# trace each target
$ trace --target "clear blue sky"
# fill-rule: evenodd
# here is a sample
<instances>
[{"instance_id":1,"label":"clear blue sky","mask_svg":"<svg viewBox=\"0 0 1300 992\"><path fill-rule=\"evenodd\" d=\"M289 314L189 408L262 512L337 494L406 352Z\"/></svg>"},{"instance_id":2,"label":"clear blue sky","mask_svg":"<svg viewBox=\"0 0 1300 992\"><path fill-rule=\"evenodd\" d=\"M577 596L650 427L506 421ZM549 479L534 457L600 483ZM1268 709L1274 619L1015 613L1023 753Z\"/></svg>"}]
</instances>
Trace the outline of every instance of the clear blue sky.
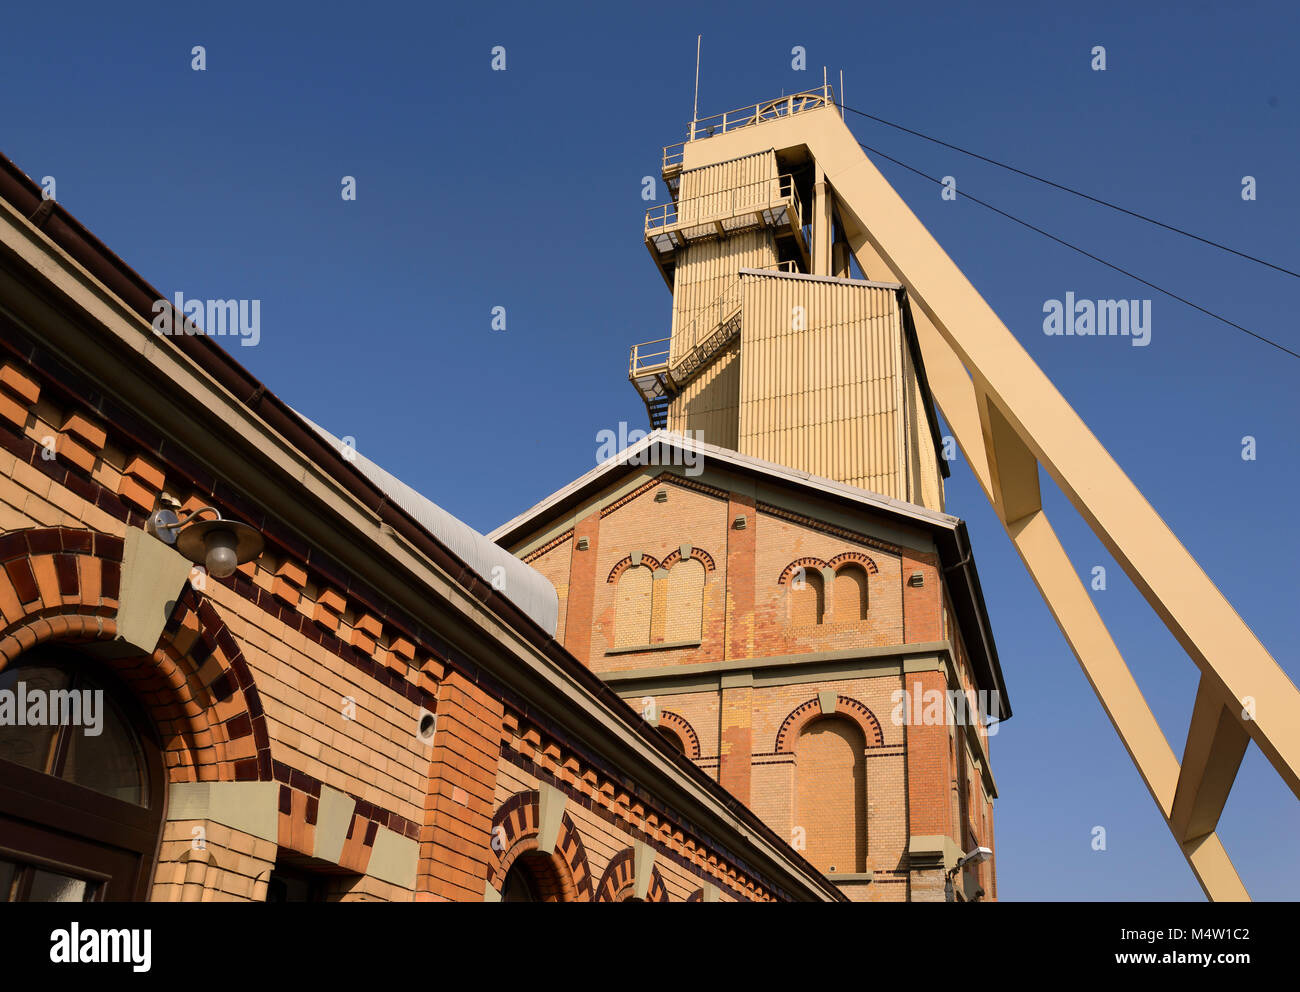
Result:
<instances>
[{"instance_id":1,"label":"clear blue sky","mask_svg":"<svg viewBox=\"0 0 1300 992\"><path fill-rule=\"evenodd\" d=\"M644 409L624 377L629 344L667 335L670 298L641 241L641 183L690 118L696 33L705 35L699 109L706 115L808 86L844 69L847 102L1298 269L1300 102L1295 52L1300 10L1281 4L1179 4L1145 12L1135 3L847 5L842 10L763 3L683 9L669 18L644 5L493 4L470 11L431 4L316 4L309 14L262 5L60 4L0 38L0 149L34 177L55 176L59 200L158 288L192 297L261 299L261 342L236 356L283 398L484 532L593 466L599 429L644 425ZM941 202L936 188L885 162L882 170L1296 680L1296 610L1298 362L964 201ZM968 519L1016 715L992 742L1002 899L1197 899L1201 893L1061 636L965 465L955 464L948 510ZM1300 351L1295 280L1058 194L866 121L849 120L864 141L959 185ZM1108 565L1108 590L1094 595L1177 753L1182 753L1196 670L1055 490L1047 507L1081 574ZM1221 824L1221 834L1255 898L1292 899L1300 870L1296 801L1252 748ZM1042 303L1070 291L1080 298L1153 297L1152 343L1044 336ZM1092 46L1107 47L1107 71L1090 70ZM207 71L190 70L192 46L206 46ZM342 176L357 177L357 201L340 199ZM507 307L507 332L489 329L494 306ZM489 69L494 45L506 46L507 71ZM1241 460L1242 436L1257 438L1258 460ZM1257 177L1258 200L1240 199L1244 175ZM808 71L791 70L793 46L806 47ZM1093 826L1106 827L1107 851L1091 850Z\"/></svg>"}]
</instances>

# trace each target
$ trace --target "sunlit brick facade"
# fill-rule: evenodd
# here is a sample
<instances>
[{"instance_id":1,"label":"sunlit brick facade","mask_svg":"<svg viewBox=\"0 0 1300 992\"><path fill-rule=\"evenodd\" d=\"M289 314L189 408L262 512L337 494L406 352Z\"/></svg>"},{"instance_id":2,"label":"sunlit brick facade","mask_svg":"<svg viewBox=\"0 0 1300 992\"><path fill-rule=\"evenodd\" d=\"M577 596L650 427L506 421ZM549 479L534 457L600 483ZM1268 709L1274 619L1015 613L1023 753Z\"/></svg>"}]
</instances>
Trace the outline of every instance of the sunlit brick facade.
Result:
<instances>
[{"instance_id":1,"label":"sunlit brick facade","mask_svg":"<svg viewBox=\"0 0 1300 992\"><path fill-rule=\"evenodd\" d=\"M6 694L101 693L106 721L94 736L80 718L0 724L0 900L305 901L828 901L841 895L787 840L730 797L565 648L562 629L583 630L576 611L557 618L558 596L548 580L400 484L286 406L207 335L157 335L150 321L161 294L129 269L7 160L0 162L0 688ZM263 549L226 578L205 570L145 526L160 508L185 516L203 506L257 534Z\"/></svg>"},{"instance_id":2,"label":"sunlit brick facade","mask_svg":"<svg viewBox=\"0 0 1300 992\"><path fill-rule=\"evenodd\" d=\"M565 644L734 796L743 801L856 900L893 901L996 897L996 860L967 870L949 895L945 878L959 856L979 846L993 848L992 805L996 794L984 721L954 719L940 700L957 691L997 718L1009 714L994 648L961 522L947 515L802 474L671 434L658 433L505 526L494 535L556 584Z\"/></svg>"}]
</instances>

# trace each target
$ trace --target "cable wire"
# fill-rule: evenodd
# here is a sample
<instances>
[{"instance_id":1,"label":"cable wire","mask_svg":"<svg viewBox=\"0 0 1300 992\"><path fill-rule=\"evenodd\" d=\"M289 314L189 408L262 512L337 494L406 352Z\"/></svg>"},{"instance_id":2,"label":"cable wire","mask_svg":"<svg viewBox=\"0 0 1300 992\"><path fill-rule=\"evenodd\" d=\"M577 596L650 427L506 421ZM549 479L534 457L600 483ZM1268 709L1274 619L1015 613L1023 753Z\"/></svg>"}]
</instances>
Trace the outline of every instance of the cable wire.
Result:
<instances>
[{"instance_id":1,"label":"cable wire","mask_svg":"<svg viewBox=\"0 0 1300 992\"><path fill-rule=\"evenodd\" d=\"M960 195L1022 226L1138 282L1153 290L1194 309L1295 358L1300 359L1300 354L1265 336L1257 333L1150 281L1130 271L1003 210L963 190ZM943 182L862 142L858 142L861 148L927 180L943 187Z\"/></svg>"},{"instance_id":2,"label":"cable wire","mask_svg":"<svg viewBox=\"0 0 1300 992\"><path fill-rule=\"evenodd\" d=\"M1003 169L1024 177L1181 235L1296 278L1300 278L1300 272L1284 267L1133 210L1091 195L1082 191L1026 171L1005 163L846 105L841 105L843 109L868 119Z\"/></svg>"}]
</instances>

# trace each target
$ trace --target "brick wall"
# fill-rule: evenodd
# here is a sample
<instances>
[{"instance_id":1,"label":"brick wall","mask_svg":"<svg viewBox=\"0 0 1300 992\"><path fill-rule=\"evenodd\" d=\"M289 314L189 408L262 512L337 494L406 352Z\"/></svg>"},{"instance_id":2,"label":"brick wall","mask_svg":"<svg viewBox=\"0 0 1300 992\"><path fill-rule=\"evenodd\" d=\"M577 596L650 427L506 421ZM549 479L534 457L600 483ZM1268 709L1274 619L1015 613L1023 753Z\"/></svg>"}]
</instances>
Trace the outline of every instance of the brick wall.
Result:
<instances>
[{"instance_id":1,"label":"brick wall","mask_svg":"<svg viewBox=\"0 0 1300 992\"><path fill-rule=\"evenodd\" d=\"M165 818L150 891L153 900L264 900L273 870L311 872L328 847L331 872L316 878L326 898L341 900L482 900L504 853L493 848L493 825L505 800L546 783L568 796L562 856L589 865L567 893L591 892L612 866L620 883L639 884L626 852L653 851L648 897L681 901L716 891L720 900L769 900L782 897L747 860L753 852L728 853L679 821L669 796L653 797L567 740L563 713L543 729L527 723L506 690L485 678L472 659L442 653L446 645L274 520L264 520L265 554L223 581L199 576L179 593L157 649L107 664L137 697L160 733L167 786L220 785L238 791L211 816ZM79 398L87 390L47 380L15 359L0 361L0 669L38 642L113 638L125 535L141 528L164 490L188 509L215 504L229 517L264 517L194 469L147 455L163 447L124 430L145 430L125 413L87 411ZM598 511L574 529L591 547L578 552L575 537L559 540L537 567L561 589L561 635L578 656L604 657L612 592ZM663 637L689 635L698 620L681 621L675 608L703 578L703 603L722 596L715 557L723 555L721 517L674 543L646 546L661 563L677 551L680 582L665 598ZM672 705L689 710L711 755L718 752L716 704L683 698ZM713 628L699 632L714 651L722 645L721 611L712 609ZM259 834L230 826L230 819L252 816ZM682 540L718 550L701 559Z\"/></svg>"},{"instance_id":2,"label":"brick wall","mask_svg":"<svg viewBox=\"0 0 1300 992\"><path fill-rule=\"evenodd\" d=\"M944 613L951 614L938 557L919 534L913 548L819 521L812 508L801 514L762 503L707 474L690 485L671 475L650 476L627 496L587 505L585 519L599 554L591 574L592 627L589 663L598 673L952 640L957 684L973 693L975 683L963 641ZM812 858L843 871L875 872L875 883L852 889L851 896L880 902L929 897L936 891L928 874L913 888L907 853L910 836L946 836L960 846L965 793L958 794L957 763L949 756L951 728L942 726L903 727L896 696L903 690L943 692L949 687L941 671L774 686L739 682L708 691L674 692L655 697L656 706L679 713L700 740L700 764L786 838L802 826ZM646 616L663 606L648 575L620 589L629 555L650 573L684 543L703 550L716 565L705 573L700 644L638 651L616 650L612 632L623 615L646 627ZM884 734L880 747L866 746L850 766L839 767L850 724L823 726L788 754L776 751L777 731L794 709L827 691L856 700L873 714ZM564 546L529 556L540 568L549 557L569 554ZM675 622L670 608L661 621L666 644ZM643 693L629 692L629 700L640 709ZM572 577L566 594L581 596ZM863 805L862 816L850 816L854 803Z\"/></svg>"}]
</instances>

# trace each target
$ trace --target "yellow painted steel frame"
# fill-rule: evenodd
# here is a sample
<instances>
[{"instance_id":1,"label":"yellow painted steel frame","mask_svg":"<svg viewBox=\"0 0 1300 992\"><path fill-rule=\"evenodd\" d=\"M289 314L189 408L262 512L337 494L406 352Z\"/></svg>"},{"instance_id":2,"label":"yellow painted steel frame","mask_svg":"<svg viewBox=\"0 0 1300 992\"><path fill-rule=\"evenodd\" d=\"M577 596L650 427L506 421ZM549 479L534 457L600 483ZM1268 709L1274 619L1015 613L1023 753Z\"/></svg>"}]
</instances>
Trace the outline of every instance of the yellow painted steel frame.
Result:
<instances>
[{"instance_id":1,"label":"yellow painted steel frame","mask_svg":"<svg viewBox=\"0 0 1300 992\"><path fill-rule=\"evenodd\" d=\"M1295 795L1300 796L1300 692L1152 507L865 154L835 109L826 107L686 144L683 168L690 169L763 150L807 147L831 186L851 248L867 277L902 282L909 295L926 370L937 405L1125 746L1206 895L1215 901L1250 898L1215 831L1248 742L1254 741ZM1040 501L1038 468L1040 464L1091 527L1202 672L1181 764L1170 746L1048 520Z\"/></svg>"}]
</instances>

